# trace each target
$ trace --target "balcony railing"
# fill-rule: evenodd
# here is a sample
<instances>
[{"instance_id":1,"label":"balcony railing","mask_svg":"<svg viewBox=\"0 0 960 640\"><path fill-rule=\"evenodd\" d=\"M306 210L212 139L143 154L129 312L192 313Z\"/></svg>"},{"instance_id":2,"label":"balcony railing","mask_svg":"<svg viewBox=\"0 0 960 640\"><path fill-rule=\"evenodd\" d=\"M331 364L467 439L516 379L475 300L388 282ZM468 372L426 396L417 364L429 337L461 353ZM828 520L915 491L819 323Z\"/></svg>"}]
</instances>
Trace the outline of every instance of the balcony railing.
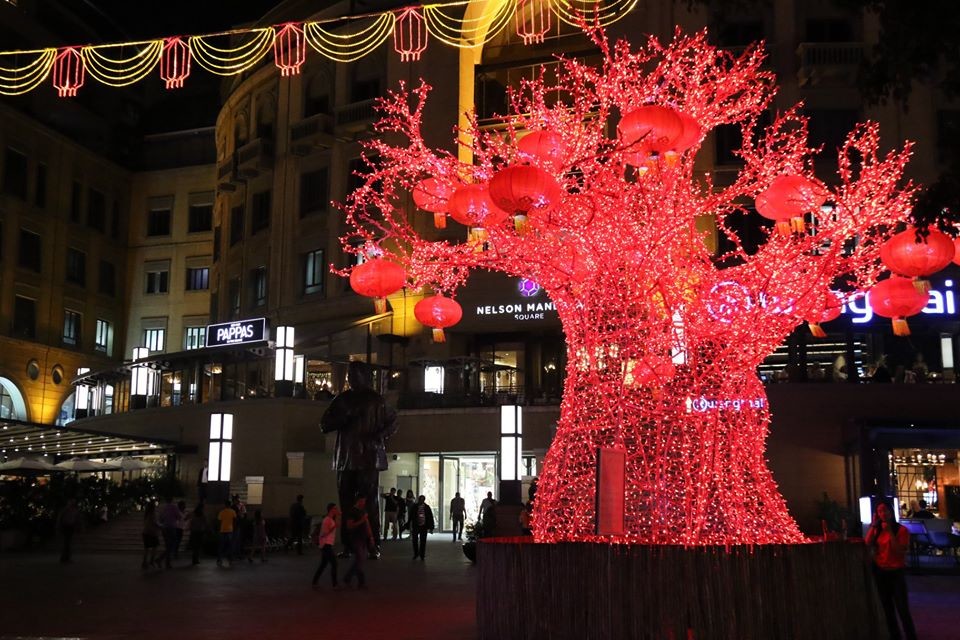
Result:
<instances>
[{"instance_id":1,"label":"balcony railing","mask_svg":"<svg viewBox=\"0 0 960 640\"><path fill-rule=\"evenodd\" d=\"M798 47L797 52L800 59L800 68L798 72L798 79L801 85L808 84L815 84L825 80L840 83L852 83L855 78L856 72L864 56L864 44L859 42L842 42L840 43L801 43Z\"/></svg>"},{"instance_id":2,"label":"balcony railing","mask_svg":"<svg viewBox=\"0 0 960 640\"><path fill-rule=\"evenodd\" d=\"M337 127L346 128L352 130L359 128L361 129L365 128L367 124L376 118L376 99L370 99L345 105L336 109L335 118L335 123Z\"/></svg>"}]
</instances>

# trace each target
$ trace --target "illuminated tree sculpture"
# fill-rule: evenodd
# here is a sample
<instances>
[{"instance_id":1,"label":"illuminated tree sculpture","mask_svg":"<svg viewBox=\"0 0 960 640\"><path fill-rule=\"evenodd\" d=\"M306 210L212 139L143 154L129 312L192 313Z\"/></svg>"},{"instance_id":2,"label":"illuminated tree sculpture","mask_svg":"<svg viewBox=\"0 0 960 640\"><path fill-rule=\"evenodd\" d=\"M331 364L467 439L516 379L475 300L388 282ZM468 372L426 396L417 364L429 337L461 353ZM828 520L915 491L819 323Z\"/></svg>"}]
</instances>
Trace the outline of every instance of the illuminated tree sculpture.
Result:
<instances>
[{"instance_id":1,"label":"illuminated tree sculpture","mask_svg":"<svg viewBox=\"0 0 960 640\"><path fill-rule=\"evenodd\" d=\"M688 545L799 542L803 540L765 464L764 451L770 416L757 365L801 323L826 317L840 299L830 288L865 290L880 277L879 246L908 215L915 188L901 181L910 146L881 157L876 124L858 125L839 152L839 173L834 187L815 179L805 119L796 108L775 116L770 127L758 126L775 93L774 75L762 70L763 49L754 46L738 57L707 45L705 34L678 36L667 46L652 38L638 51L593 34L604 58L599 67L564 60L554 82L531 81L511 96L510 112L494 127L457 131L459 145L470 150L473 160L425 146L421 129L428 87L402 88L382 101L381 137L368 143L369 174L344 205L349 231L341 238L346 251L379 256L404 266L408 286L454 297L474 267L537 281L555 303L567 341L567 376L559 424L540 476L533 531L537 541L596 541ZM595 505L598 450L606 447L625 451L625 530L618 535L597 534ZM708 132L733 123L743 130L742 169L721 185L694 170L694 157ZM751 204L775 222L759 249L751 251L736 234L734 220ZM445 213L471 226L466 242L431 241L416 230ZM729 250L710 249L714 228ZM411 194L426 211L413 212Z\"/></svg>"}]
</instances>

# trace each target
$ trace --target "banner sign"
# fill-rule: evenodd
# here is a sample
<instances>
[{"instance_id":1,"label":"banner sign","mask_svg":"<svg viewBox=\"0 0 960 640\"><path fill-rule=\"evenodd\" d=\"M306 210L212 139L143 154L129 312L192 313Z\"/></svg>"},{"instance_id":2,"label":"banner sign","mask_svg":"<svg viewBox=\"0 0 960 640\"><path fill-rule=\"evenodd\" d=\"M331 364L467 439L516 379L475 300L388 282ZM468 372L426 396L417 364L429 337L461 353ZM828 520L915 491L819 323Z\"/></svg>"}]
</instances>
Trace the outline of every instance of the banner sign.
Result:
<instances>
[{"instance_id":1,"label":"banner sign","mask_svg":"<svg viewBox=\"0 0 960 640\"><path fill-rule=\"evenodd\" d=\"M260 318L208 325L206 332L206 347L218 347L263 342L269 339L269 331L266 318Z\"/></svg>"}]
</instances>

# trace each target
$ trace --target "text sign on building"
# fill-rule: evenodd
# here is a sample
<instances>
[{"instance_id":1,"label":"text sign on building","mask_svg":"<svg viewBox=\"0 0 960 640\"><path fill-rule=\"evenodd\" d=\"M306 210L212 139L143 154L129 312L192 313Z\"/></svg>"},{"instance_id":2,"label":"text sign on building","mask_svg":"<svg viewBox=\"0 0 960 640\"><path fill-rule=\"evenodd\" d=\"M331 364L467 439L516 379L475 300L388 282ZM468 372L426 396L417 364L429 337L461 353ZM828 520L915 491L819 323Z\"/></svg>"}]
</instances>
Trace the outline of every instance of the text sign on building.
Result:
<instances>
[{"instance_id":1,"label":"text sign on building","mask_svg":"<svg viewBox=\"0 0 960 640\"><path fill-rule=\"evenodd\" d=\"M269 334L266 318L258 318L218 324L208 325L206 332L206 347L215 347L262 342L268 340Z\"/></svg>"}]
</instances>

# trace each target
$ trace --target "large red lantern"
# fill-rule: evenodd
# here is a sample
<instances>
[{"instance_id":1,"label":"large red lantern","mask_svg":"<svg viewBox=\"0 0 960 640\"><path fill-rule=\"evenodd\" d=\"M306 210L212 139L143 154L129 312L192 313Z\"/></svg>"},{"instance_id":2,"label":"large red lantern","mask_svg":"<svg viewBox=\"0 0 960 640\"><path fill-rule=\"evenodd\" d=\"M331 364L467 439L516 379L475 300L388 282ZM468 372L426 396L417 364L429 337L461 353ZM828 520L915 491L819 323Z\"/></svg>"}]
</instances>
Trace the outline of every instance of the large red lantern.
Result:
<instances>
[{"instance_id":1,"label":"large red lantern","mask_svg":"<svg viewBox=\"0 0 960 640\"><path fill-rule=\"evenodd\" d=\"M494 203L486 186L479 184L469 184L458 187L449 200L449 214L458 222L472 228L477 227L483 228L494 226L504 221L510 215L501 209Z\"/></svg>"},{"instance_id":2,"label":"large red lantern","mask_svg":"<svg viewBox=\"0 0 960 640\"><path fill-rule=\"evenodd\" d=\"M454 300L441 295L437 295L424 298L414 306L414 316L420 323L433 329L433 341L440 343L445 342L444 328L457 324L461 319L463 314L462 307Z\"/></svg>"},{"instance_id":3,"label":"large red lantern","mask_svg":"<svg viewBox=\"0 0 960 640\"><path fill-rule=\"evenodd\" d=\"M535 131L519 139L517 144L518 156L521 160L537 166L551 173L556 174L560 172L565 168L569 151L560 135L549 131Z\"/></svg>"},{"instance_id":4,"label":"large red lantern","mask_svg":"<svg viewBox=\"0 0 960 640\"><path fill-rule=\"evenodd\" d=\"M927 305L929 298L929 293L919 291L910 279L894 275L888 279L879 282L870 289L867 297L869 305L877 315L892 319L894 335L901 336L910 335L909 327L905 318L920 313Z\"/></svg>"},{"instance_id":5,"label":"large red lantern","mask_svg":"<svg viewBox=\"0 0 960 640\"><path fill-rule=\"evenodd\" d=\"M757 212L764 217L776 222L778 231L786 235L793 231L802 232L805 228L803 216L807 213L819 208L826 199L826 192L820 185L801 175L782 175L774 179L769 187L757 196L755 202Z\"/></svg>"},{"instance_id":6,"label":"large red lantern","mask_svg":"<svg viewBox=\"0 0 960 640\"><path fill-rule=\"evenodd\" d=\"M523 233L526 229L527 215L545 212L557 205L562 196L562 189L554 177L540 168L527 165L516 165L500 170L491 180L489 186L489 194L495 205L508 213L513 213L517 231Z\"/></svg>"},{"instance_id":7,"label":"large red lantern","mask_svg":"<svg viewBox=\"0 0 960 640\"><path fill-rule=\"evenodd\" d=\"M684 133L684 122L673 108L657 105L650 105L640 107L624 115L618 126L618 135L623 145L630 148L629 163L636 164L640 157L655 153L660 154L671 150Z\"/></svg>"},{"instance_id":8,"label":"large red lantern","mask_svg":"<svg viewBox=\"0 0 960 640\"><path fill-rule=\"evenodd\" d=\"M59 97L71 97L76 96L78 89L83 86L85 79L85 69L82 55L77 47L67 47L59 50L54 61L52 72L52 84L57 90Z\"/></svg>"},{"instance_id":9,"label":"large red lantern","mask_svg":"<svg viewBox=\"0 0 960 640\"><path fill-rule=\"evenodd\" d=\"M815 312L806 318L807 323L812 335L817 338L825 338L827 334L820 325L834 320L840 316L842 311L843 301L841 294L833 291L828 291L823 304L819 311Z\"/></svg>"},{"instance_id":10,"label":"large red lantern","mask_svg":"<svg viewBox=\"0 0 960 640\"><path fill-rule=\"evenodd\" d=\"M298 75L306 57L306 45L302 26L294 23L288 23L279 27L274 40L274 56L275 64L281 71L281 76Z\"/></svg>"},{"instance_id":11,"label":"large red lantern","mask_svg":"<svg viewBox=\"0 0 960 640\"><path fill-rule=\"evenodd\" d=\"M436 228L441 229L446 228L446 213L449 208L449 201L455 190L454 186L448 182L441 179L432 177L421 181L413 188L412 197L417 207L434 214L434 223Z\"/></svg>"},{"instance_id":12,"label":"large red lantern","mask_svg":"<svg viewBox=\"0 0 960 640\"><path fill-rule=\"evenodd\" d=\"M185 79L190 75L191 55L189 45L178 36L165 38L160 61L160 77L165 83L165 89L183 88Z\"/></svg>"},{"instance_id":13,"label":"large red lantern","mask_svg":"<svg viewBox=\"0 0 960 640\"><path fill-rule=\"evenodd\" d=\"M954 264L960 265L960 236L954 239L955 254L953 260Z\"/></svg>"},{"instance_id":14,"label":"large red lantern","mask_svg":"<svg viewBox=\"0 0 960 640\"><path fill-rule=\"evenodd\" d=\"M394 32L394 48L400 55L402 62L420 60L422 52L426 49L428 40L428 32L425 21L420 9L412 6L402 10L396 20Z\"/></svg>"},{"instance_id":15,"label":"large red lantern","mask_svg":"<svg viewBox=\"0 0 960 640\"><path fill-rule=\"evenodd\" d=\"M915 286L924 291L929 290L929 282L921 277L931 275L944 268L954 259L956 252L953 240L947 235L935 229L930 230L925 238L918 238L916 230L912 228L894 235L881 246L881 258L885 266L898 275L913 278Z\"/></svg>"},{"instance_id":16,"label":"large red lantern","mask_svg":"<svg viewBox=\"0 0 960 640\"><path fill-rule=\"evenodd\" d=\"M350 284L352 289L359 294L375 299L375 309L377 313L386 313L386 296L398 291L404 286L406 275L403 267L396 263L380 258L375 258L367 261L353 268L350 275Z\"/></svg>"},{"instance_id":17,"label":"large red lantern","mask_svg":"<svg viewBox=\"0 0 960 640\"><path fill-rule=\"evenodd\" d=\"M682 112L678 112L677 114L682 124L682 131L680 135L673 143L671 149L667 150L664 155L667 162L672 164L676 162L681 154L691 148L700 140L702 133L702 129L697 121L691 116Z\"/></svg>"}]
</instances>

